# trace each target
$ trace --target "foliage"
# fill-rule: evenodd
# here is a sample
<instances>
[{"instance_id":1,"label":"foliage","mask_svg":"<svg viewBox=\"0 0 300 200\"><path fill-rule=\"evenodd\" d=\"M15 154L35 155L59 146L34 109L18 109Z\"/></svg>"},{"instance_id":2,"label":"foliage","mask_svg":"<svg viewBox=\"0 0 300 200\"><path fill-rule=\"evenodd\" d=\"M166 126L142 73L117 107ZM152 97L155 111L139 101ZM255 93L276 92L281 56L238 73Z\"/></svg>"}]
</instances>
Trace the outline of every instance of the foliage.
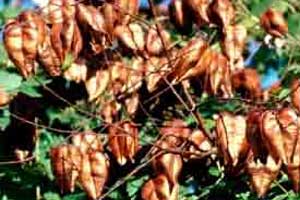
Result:
<instances>
[{"instance_id":1,"label":"foliage","mask_svg":"<svg viewBox=\"0 0 300 200\"><path fill-rule=\"evenodd\" d=\"M0 50L0 87L15 99L8 105L4 105L0 110L0 200L11 199L79 200L88 198L79 185L73 194L60 194L52 171L49 152L52 147L69 142L69 133L91 130L101 134L107 130L103 121L97 104L87 101L89 95L81 84L58 77L49 77L44 71L39 69L34 75L26 79L21 76L8 58L1 43ZM285 99L291 92L289 84L293 78L299 77L300 47L300 21L300 6L298 0L235 0L234 5L237 10L238 21L246 25L250 35L250 42L259 43L259 49L255 52L247 47L247 55L250 59L250 65L255 67L260 74L264 75L271 68L275 69L280 75L283 86L269 99L273 99L266 106L273 108L278 100ZM199 161L188 161L179 178L180 188L179 193L179 199L185 200L208 199L227 199L248 200L257 199L256 194L249 190L249 179L244 174L234 178L227 176L222 161L213 157L206 164ZM34 102L19 109L36 110L35 117L30 121L34 123L38 133L33 150L33 159L20 164L15 160L13 149L9 146L9 131L14 125L13 121L18 120L18 112L14 112L14 102L20 103L19 96ZM160 117L164 120L171 119L175 117L183 119L190 127L197 128L197 122L192 113L186 111L181 103L176 102L176 105L170 106L164 101L160 107L156 108L159 98L154 98L147 107L150 112L148 116L143 115L143 119L136 116L139 127L139 137L141 148L149 148L156 140L159 135L159 128L164 125L156 117ZM126 176L133 169L144 163L143 154L138 154L135 163L116 167L104 189L106 193L124 179L124 183L117 187L108 195L107 199L139 199L140 190L147 180L153 176L151 165L147 165L142 169L131 176ZM247 114L250 104L245 102L239 93L232 99L219 98L206 94L199 95L196 90L189 91L196 100L195 110L203 117L205 129L211 131L216 127L216 115L225 111L235 113ZM259 25L258 20L262 13L271 6L278 8L284 12L288 22L289 30L286 40L287 45L283 48L262 44L265 34ZM273 183L270 190L265 199L279 200L284 199L295 200L300 198L292 191L287 175L281 173L277 181ZM182 36L175 30L170 31L172 40L177 41L179 47L183 47L196 34L208 34L212 42L211 46L220 49L218 30L208 30L203 33L191 33L187 36ZM0 24L4 25L8 19L14 17L20 12L20 8L14 8L7 6L0 11ZM71 55L67 55L62 66L64 71L72 67L73 59ZM124 119L129 119L128 115L125 111L121 114ZM161 98L173 96L169 91ZM179 89L179 93L183 96L184 92ZM131 64L130 57L125 59ZM116 165L116 161L112 161L112 165Z\"/></svg>"}]
</instances>

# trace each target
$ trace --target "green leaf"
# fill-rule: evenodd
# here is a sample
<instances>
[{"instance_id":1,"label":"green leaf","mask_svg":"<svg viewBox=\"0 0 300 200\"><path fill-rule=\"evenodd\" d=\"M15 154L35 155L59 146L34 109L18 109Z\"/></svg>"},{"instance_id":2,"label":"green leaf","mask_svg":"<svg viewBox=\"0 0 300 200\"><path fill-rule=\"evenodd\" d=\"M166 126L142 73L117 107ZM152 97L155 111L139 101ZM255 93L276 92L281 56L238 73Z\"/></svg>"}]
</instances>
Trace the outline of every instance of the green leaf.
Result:
<instances>
[{"instance_id":1,"label":"green leaf","mask_svg":"<svg viewBox=\"0 0 300 200\"><path fill-rule=\"evenodd\" d=\"M11 122L10 117L10 113L8 109L9 108L2 108L4 109L0 109L0 130L3 131L5 130L10 123Z\"/></svg>"},{"instance_id":2,"label":"green leaf","mask_svg":"<svg viewBox=\"0 0 300 200\"><path fill-rule=\"evenodd\" d=\"M43 196L45 200L61 200L60 196L59 195L59 194L51 192L46 192Z\"/></svg>"},{"instance_id":3,"label":"green leaf","mask_svg":"<svg viewBox=\"0 0 300 200\"><path fill-rule=\"evenodd\" d=\"M218 168L213 166L214 167L210 167L208 171L210 175L215 177L219 177L221 174L220 170Z\"/></svg>"},{"instance_id":4,"label":"green leaf","mask_svg":"<svg viewBox=\"0 0 300 200\"><path fill-rule=\"evenodd\" d=\"M19 75L13 72L10 72L6 70L1 69L3 70L0 70L0 88L2 88L6 91L8 92L12 92L14 91L21 86L22 81L22 77Z\"/></svg>"},{"instance_id":5,"label":"green leaf","mask_svg":"<svg viewBox=\"0 0 300 200\"><path fill-rule=\"evenodd\" d=\"M262 13L266 11L272 4L274 0L251 0L253 1L249 1L250 5L250 9L252 14L259 17Z\"/></svg>"},{"instance_id":6,"label":"green leaf","mask_svg":"<svg viewBox=\"0 0 300 200\"><path fill-rule=\"evenodd\" d=\"M132 178L134 179L128 181L126 186L126 190L130 198L134 197L138 192L144 183L148 180L149 176L147 175L140 177L136 179Z\"/></svg>"},{"instance_id":7,"label":"green leaf","mask_svg":"<svg viewBox=\"0 0 300 200\"><path fill-rule=\"evenodd\" d=\"M288 16L288 25L290 34L295 35L293 36L298 36L300 33L300 13L295 13Z\"/></svg>"}]
</instances>

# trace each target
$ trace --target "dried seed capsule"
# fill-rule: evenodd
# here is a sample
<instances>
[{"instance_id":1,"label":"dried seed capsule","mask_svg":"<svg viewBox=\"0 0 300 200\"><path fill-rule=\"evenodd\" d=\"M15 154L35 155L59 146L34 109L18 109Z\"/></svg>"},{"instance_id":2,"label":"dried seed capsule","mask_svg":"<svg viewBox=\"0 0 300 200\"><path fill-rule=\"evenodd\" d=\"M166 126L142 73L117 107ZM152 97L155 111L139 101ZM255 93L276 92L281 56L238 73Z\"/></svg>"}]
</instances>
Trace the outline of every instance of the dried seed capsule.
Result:
<instances>
[{"instance_id":1,"label":"dried seed capsule","mask_svg":"<svg viewBox=\"0 0 300 200\"><path fill-rule=\"evenodd\" d=\"M128 121L124 121L122 122L116 123L112 126L109 129L109 146L111 150L111 151L116 158L119 164L122 165L126 164L128 160L132 162L134 162L134 157L137 152L139 147L138 140L138 130L136 126L133 122Z\"/></svg>"},{"instance_id":2,"label":"dried seed capsule","mask_svg":"<svg viewBox=\"0 0 300 200\"><path fill-rule=\"evenodd\" d=\"M90 151L103 151L102 141L101 140L100 136L95 133L90 131L88 131L81 133L77 133L72 136L72 144L80 149L82 153L87 153Z\"/></svg>"},{"instance_id":3,"label":"dried seed capsule","mask_svg":"<svg viewBox=\"0 0 300 200\"><path fill-rule=\"evenodd\" d=\"M290 89L291 87L291 100L293 105L298 111L299 113L300 111L300 80L298 79L294 79L292 83Z\"/></svg>"},{"instance_id":4,"label":"dried seed capsule","mask_svg":"<svg viewBox=\"0 0 300 200\"><path fill-rule=\"evenodd\" d=\"M272 110L268 111L265 111L262 115L262 117L260 123L262 138L267 148L270 155L275 159L280 159L285 163L287 163L287 159L286 152L284 148L283 134L279 123L277 119L278 119L276 111L270 111Z\"/></svg>"},{"instance_id":5,"label":"dried seed capsule","mask_svg":"<svg viewBox=\"0 0 300 200\"><path fill-rule=\"evenodd\" d=\"M233 166L233 167L237 165L239 161L244 160L247 155L249 150L249 146L246 135L246 121L245 117L241 116L235 116L231 114L227 113L222 113L217 120L216 125L216 129L218 145L220 146L221 152L224 158L225 165Z\"/></svg>"},{"instance_id":6,"label":"dried seed capsule","mask_svg":"<svg viewBox=\"0 0 300 200\"><path fill-rule=\"evenodd\" d=\"M192 27L191 13L186 11L185 1L181 0L172 0L169 6L169 14L171 22L172 22L179 31L183 33L187 33L191 31Z\"/></svg>"},{"instance_id":7,"label":"dried seed capsule","mask_svg":"<svg viewBox=\"0 0 300 200\"><path fill-rule=\"evenodd\" d=\"M103 153L95 151L92 151L91 153L85 154L82 155L81 168L80 167L79 177L80 183L82 186L84 190L90 198L94 200L96 199L101 195L103 188L108 176L108 172L109 164L107 159Z\"/></svg>"},{"instance_id":8,"label":"dried seed capsule","mask_svg":"<svg viewBox=\"0 0 300 200\"><path fill-rule=\"evenodd\" d=\"M161 33L161 38L155 26L154 27L150 27L146 37L146 47L147 51L150 55L157 56L158 56L165 52L163 51L168 51L169 46L170 42L170 37L169 33L165 30L162 30ZM163 49L166 48L165 50ZM162 41L163 39L163 43Z\"/></svg>"},{"instance_id":9,"label":"dried seed capsule","mask_svg":"<svg viewBox=\"0 0 300 200\"><path fill-rule=\"evenodd\" d=\"M250 176L250 182L254 191L257 193L258 197L264 197L266 193L270 187L272 182L275 180L280 170L281 164L280 160L276 162L273 158L269 155L265 164L264 164L259 161L257 163L253 160L248 163L247 168L248 173Z\"/></svg>"},{"instance_id":10,"label":"dried seed capsule","mask_svg":"<svg viewBox=\"0 0 300 200\"><path fill-rule=\"evenodd\" d=\"M259 75L255 69L245 68L246 69L241 69L233 73L231 80L232 81L232 85L235 91L239 92L244 98L257 99L257 100L262 98L263 94L262 87L261 89L261 84Z\"/></svg>"},{"instance_id":11,"label":"dried seed capsule","mask_svg":"<svg viewBox=\"0 0 300 200\"><path fill-rule=\"evenodd\" d=\"M48 36L45 41L42 45L39 46L38 51L38 60L39 62L45 69L49 74L51 76L60 76L61 74L61 61L60 59L53 48L51 44L50 39Z\"/></svg>"},{"instance_id":12,"label":"dried seed capsule","mask_svg":"<svg viewBox=\"0 0 300 200\"><path fill-rule=\"evenodd\" d=\"M208 15L209 11L209 7L211 3L211 0L188 0L184 1L184 3L189 10L186 10L186 12L192 12L194 20L198 26L202 26L202 25L210 23L210 20Z\"/></svg>"},{"instance_id":13,"label":"dried seed capsule","mask_svg":"<svg viewBox=\"0 0 300 200\"><path fill-rule=\"evenodd\" d=\"M170 153L164 153L164 151L168 151L168 149L176 148L176 146L171 146L168 142L164 141L163 142L159 142L157 145L159 146L156 150L155 154L161 152L162 154L154 159L152 163L154 168L157 173L162 173L166 175L167 176L170 183L174 184L178 182L178 178L180 174L182 169L183 163L181 156L182 155Z\"/></svg>"},{"instance_id":14,"label":"dried seed capsule","mask_svg":"<svg viewBox=\"0 0 300 200\"><path fill-rule=\"evenodd\" d=\"M178 183L174 184L169 183L167 178L165 175L161 174L156 177L157 178L151 179L147 182L145 184L142 189L141 194L142 199L145 200L176 200L178 199L179 191L179 187Z\"/></svg>"},{"instance_id":15,"label":"dried seed capsule","mask_svg":"<svg viewBox=\"0 0 300 200\"><path fill-rule=\"evenodd\" d=\"M282 13L271 8L270 8L261 16L260 21L261 25L265 30L266 32L275 37L282 37L288 33L288 26L284 18Z\"/></svg>"},{"instance_id":16,"label":"dried seed capsule","mask_svg":"<svg viewBox=\"0 0 300 200\"><path fill-rule=\"evenodd\" d=\"M232 24L235 16L235 10L230 0L215 0L211 3L210 8L210 20L214 23L218 25L222 28L224 29L225 28Z\"/></svg>"}]
</instances>

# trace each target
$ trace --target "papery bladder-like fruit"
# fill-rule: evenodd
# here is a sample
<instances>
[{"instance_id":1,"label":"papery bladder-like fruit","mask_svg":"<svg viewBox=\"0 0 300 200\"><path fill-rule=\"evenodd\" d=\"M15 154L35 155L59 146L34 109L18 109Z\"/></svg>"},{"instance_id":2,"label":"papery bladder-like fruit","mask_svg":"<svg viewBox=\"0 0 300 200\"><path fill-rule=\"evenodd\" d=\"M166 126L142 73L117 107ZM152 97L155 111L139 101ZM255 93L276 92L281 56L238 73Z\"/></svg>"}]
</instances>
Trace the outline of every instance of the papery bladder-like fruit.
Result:
<instances>
[{"instance_id":1,"label":"papery bladder-like fruit","mask_svg":"<svg viewBox=\"0 0 300 200\"><path fill-rule=\"evenodd\" d=\"M178 183L175 184L171 184L168 180L166 176L162 174L161 174L156 177L152 179L151 179L147 182L146 182L141 191L141 196L143 200L176 200L178 199L179 191L179 187Z\"/></svg>"},{"instance_id":2,"label":"papery bladder-like fruit","mask_svg":"<svg viewBox=\"0 0 300 200\"><path fill-rule=\"evenodd\" d=\"M283 13L280 12L272 8L270 8L265 12L264 12L260 19L261 26L265 29L265 31L275 37L281 37L287 34L288 32L288 26L284 18Z\"/></svg>"},{"instance_id":3,"label":"papery bladder-like fruit","mask_svg":"<svg viewBox=\"0 0 300 200\"><path fill-rule=\"evenodd\" d=\"M267 158L266 163L262 163L260 160L256 161L252 160L247 165L247 171L250 177L250 182L253 190L257 193L258 197L264 197L267 192L270 188L272 182L276 179L279 172L280 171L281 163L280 161L276 161L269 155Z\"/></svg>"},{"instance_id":4,"label":"papery bladder-like fruit","mask_svg":"<svg viewBox=\"0 0 300 200\"><path fill-rule=\"evenodd\" d=\"M120 165L122 165L126 164L128 160L132 162L134 162L134 157L137 152L139 147L138 138L138 131L137 127L133 122L127 121L122 121L118 123L115 123L109 127L109 146L111 151Z\"/></svg>"},{"instance_id":5,"label":"papery bladder-like fruit","mask_svg":"<svg viewBox=\"0 0 300 200\"><path fill-rule=\"evenodd\" d=\"M220 148L221 153L224 158L225 165L236 166L240 160L242 160L246 157L249 150L249 144L247 140L246 133L246 120L244 116L235 115L228 113L222 113L217 120L216 125L217 140Z\"/></svg>"}]
</instances>

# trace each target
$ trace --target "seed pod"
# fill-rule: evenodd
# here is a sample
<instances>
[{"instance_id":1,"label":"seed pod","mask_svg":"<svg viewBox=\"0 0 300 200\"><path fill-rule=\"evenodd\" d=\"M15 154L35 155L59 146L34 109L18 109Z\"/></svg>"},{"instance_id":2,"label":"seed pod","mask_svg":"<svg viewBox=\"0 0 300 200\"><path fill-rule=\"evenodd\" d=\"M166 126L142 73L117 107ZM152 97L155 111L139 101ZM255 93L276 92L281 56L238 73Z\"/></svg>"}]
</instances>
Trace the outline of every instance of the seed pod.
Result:
<instances>
[{"instance_id":1,"label":"seed pod","mask_svg":"<svg viewBox=\"0 0 300 200\"><path fill-rule=\"evenodd\" d=\"M291 85L291 100L293 105L298 111L299 113L300 111L300 83L299 79L295 79L295 81L294 79Z\"/></svg>"},{"instance_id":2,"label":"seed pod","mask_svg":"<svg viewBox=\"0 0 300 200\"><path fill-rule=\"evenodd\" d=\"M43 7L42 10L42 15L45 16L45 20L46 20L48 24L57 24L64 23L62 22L66 19L73 19L75 15L75 7L76 3L75 0L50 0L47 6Z\"/></svg>"},{"instance_id":3,"label":"seed pod","mask_svg":"<svg viewBox=\"0 0 300 200\"><path fill-rule=\"evenodd\" d=\"M191 133L191 130L185 122L180 119L173 119L172 121L168 121L164 123L162 128L160 130L160 134L162 135L163 141L167 142L170 146L177 147L179 147L183 142L187 140Z\"/></svg>"},{"instance_id":4,"label":"seed pod","mask_svg":"<svg viewBox=\"0 0 300 200\"><path fill-rule=\"evenodd\" d=\"M51 37L51 43L56 53L59 57L61 61L62 63L68 54L72 55L74 60L76 59L78 54L81 51L82 47L82 40L81 36L80 31L77 24L74 20L75 19L68 19L70 20L65 20L63 23L57 24L52 25L50 39Z\"/></svg>"},{"instance_id":5,"label":"seed pod","mask_svg":"<svg viewBox=\"0 0 300 200\"><path fill-rule=\"evenodd\" d=\"M193 13L193 17L195 21L198 26L202 26L202 25L210 23L210 20L208 15L209 9L210 3L211 5L211 0L185 0L184 3L187 7L189 9L185 12L191 12Z\"/></svg>"},{"instance_id":6,"label":"seed pod","mask_svg":"<svg viewBox=\"0 0 300 200\"><path fill-rule=\"evenodd\" d=\"M25 78L31 75L34 70L35 60L36 59L38 46L44 42L45 38L45 32L46 26L42 18L32 11L24 11L18 16L17 20L10 21L5 25L4 32L4 45L10 59L16 66L20 72Z\"/></svg>"},{"instance_id":7,"label":"seed pod","mask_svg":"<svg viewBox=\"0 0 300 200\"><path fill-rule=\"evenodd\" d=\"M254 99L258 100L262 98L263 94L262 87L261 89L261 84L259 75L255 69L245 68L246 69L241 69L233 73L232 77L231 79L234 90L240 93L242 97L247 98Z\"/></svg>"},{"instance_id":8,"label":"seed pod","mask_svg":"<svg viewBox=\"0 0 300 200\"><path fill-rule=\"evenodd\" d=\"M76 17L79 23L92 30L92 31L102 33L106 33L105 28L105 23L104 19L102 15L95 7L90 5L78 4L76 8Z\"/></svg>"},{"instance_id":9,"label":"seed pod","mask_svg":"<svg viewBox=\"0 0 300 200\"><path fill-rule=\"evenodd\" d=\"M85 132L81 133L77 133L73 135L72 136L72 144L80 149L82 153L87 153L90 151L103 151L102 141L101 140L100 136L93 132Z\"/></svg>"},{"instance_id":10,"label":"seed pod","mask_svg":"<svg viewBox=\"0 0 300 200\"><path fill-rule=\"evenodd\" d=\"M202 67L197 65L197 68L195 67L197 62L207 47L207 43L201 38L199 38L189 41L187 45L179 51L176 62L175 63L173 68L174 70L168 77L168 79L172 80L172 82L176 82L195 77L202 73L204 70Z\"/></svg>"},{"instance_id":11,"label":"seed pod","mask_svg":"<svg viewBox=\"0 0 300 200\"><path fill-rule=\"evenodd\" d=\"M162 82L163 78L170 70L169 68L167 59L164 57L160 58L156 57L150 57L144 64L144 75L146 82L147 88L150 93L154 91L159 87Z\"/></svg>"},{"instance_id":12,"label":"seed pod","mask_svg":"<svg viewBox=\"0 0 300 200\"><path fill-rule=\"evenodd\" d=\"M211 3L210 12L210 17L211 21L219 26L224 29L225 28L232 24L235 16L235 10L230 0L215 0Z\"/></svg>"},{"instance_id":13,"label":"seed pod","mask_svg":"<svg viewBox=\"0 0 300 200\"><path fill-rule=\"evenodd\" d=\"M107 88L109 84L110 78L110 74L108 70L98 70L92 72L93 74L89 76L85 82L85 86L89 97L89 101L93 101L94 100L102 94Z\"/></svg>"},{"instance_id":14,"label":"seed pod","mask_svg":"<svg viewBox=\"0 0 300 200\"><path fill-rule=\"evenodd\" d=\"M231 78L230 70L228 61L223 55L213 51L209 50L207 50L209 55L210 54L212 55L207 56L208 61L202 60L203 59L199 60L204 63L202 64L204 65L198 64L203 68L208 65L204 72L205 72L203 80L203 90L212 95L220 95L226 98L232 97L233 96L232 91L232 87L230 78Z\"/></svg>"},{"instance_id":15,"label":"seed pod","mask_svg":"<svg viewBox=\"0 0 300 200\"><path fill-rule=\"evenodd\" d=\"M273 158L269 155L265 164L264 164L259 161L257 161L257 163L253 160L248 163L247 168L248 173L250 176L250 182L254 191L256 191L257 194L259 198L263 197L266 193L270 187L272 182L275 180L280 170L281 164L280 160L276 162Z\"/></svg>"},{"instance_id":16,"label":"seed pod","mask_svg":"<svg viewBox=\"0 0 300 200\"><path fill-rule=\"evenodd\" d=\"M191 13L186 11L185 1L181 0L172 0L170 4L169 5L169 14L171 22L172 22L179 31L183 33L187 33L191 31L192 27Z\"/></svg>"},{"instance_id":17,"label":"seed pod","mask_svg":"<svg viewBox=\"0 0 300 200\"><path fill-rule=\"evenodd\" d=\"M165 141L161 142L159 142L158 145L159 147L156 149L155 154L161 152L162 154L154 159L152 163L155 171L159 174L160 173L164 174L167 176L170 183L174 184L178 182L178 178L180 174L182 169L183 163L181 156L178 154L168 153L164 153L164 151L168 152L168 149L176 148L177 147L171 145Z\"/></svg>"},{"instance_id":18,"label":"seed pod","mask_svg":"<svg viewBox=\"0 0 300 200\"><path fill-rule=\"evenodd\" d=\"M169 183L167 178L165 175L161 174L156 177L157 178L151 179L147 182L145 184L142 189L141 194L142 199L145 200L176 200L178 199L179 191L179 187L178 183L174 184Z\"/></svg>"},{"instance_id":19,"label":"seed pod","mask_svg":"<svg viewBox=\"0 0 300 200\"><path fill-rule=\"evenodd\" d=\"M288 33L288 26L284 18L283 13L282 13L271 8L269 8L265 13L264 12L260 18L260 21L261 25L267 33L275 37L282 37Z\"/></svg>"},{"instance_id":20,"label":"seed pod","mask_svg":"<svg viewBox=\"0 0 300 200\"><path fill-rule=\"evenodd\" d=\"M121 24L129 24L132 20L138 14L139 4L139 0L116 0L114 4L114 6L117 11L119 15L118 16L118 23Z\"/></svg>"},{"instance_id":21,"label":"seed pod","mask_svg":"<svg viewBox=\"0 0 300 200\"><path fill-rule=\"evenodd\" d=\"M77 147L70 145L62 145L51 149L50 155L51 159L52 166L57 183L61 191L61 193L69 192L73 192L75 188L75 183L79 174L79 169L81 160L81 156L80 151Z\"/></svg>"},{"instance_id":22,"label":"seed pod","mask_svg":"<svg viewBox=\"0 0 300 200\"><path fill-rule=\"evenodd\" d=\"M282 136L284 144L284 148L286 155L286 159L287 163L299 164L300 166L300 143L299 145L300 136L299 132L300 122L299 116L297 116L297 114L293 109L289 108L284 108L280 110L279 110L277 114L277 118L278 122L280 125L282 133Z\"/></svg>"},{"instance_id":23,"label":"seed pod","mask_svg":"<svg viewBox=\"0 0 300 200\"><path fill-rule=\"evenodd\" d=\"M101 11L105 20L105 29L108 34L111 38L110 38L112 41L114 29L117 23L118 17L117 10L113 4L109 3L104 3L102 6Z\"/></svg>"},{"instance_id":24,"label":"seed pod","mask_svg":"<svg viewBox=\"0 0 300 200\"><path fill-rule=\"evenodd\" d=\"M262 117L260 123L262 138L267 148L270 155L275 159L281 159L285 164L287 163L287 159L286 152L284 148L284 144L281 127L277 119L278 119L276 112L276 111L269 110L271 111L265 111L262 115Z\"/></svg>"},{"instance_id":25,"label":"seed pod","mask_svg":"<svg viewBox=\"0 0 300 200\"><path fill-rule=\"evenodd\" d=\"M235 64L239 59L243 57L243 53L247 37L247 32L246 28L242 25L232 25L224 27L224 31L221 46L222 44L222 50L229 60L231 65L231 69L234 70L235 68Z\"/></svg>"},{"instance_id":26,"label":"seed pod","mask_svg":"<svg viewBox=\"0 0 300 200\"><path fill-rule=\"evenodd\" d=\"M60 59L53 48L51 44L50 39L51 38L47 37L42 45L39 46L38 51L38 60L39 62L45 69L49 74L51 76L60 76L61 74L61 61Z\"/></svg>"},{"instance_id":27,"label":"seed pod","mask_svg":"<svg viewBox=\"0 0 300 200\"><path fill-rule=\"evenodd\" d=\"M155 26L151 26L153 27L150 27L146 37L146 48L148 53L152 56L158 56L164 53L164 48L166 48L165 51L169 51L168 50L170 43L170 37L169 33L165 30L162 30L161 33L161 38ZM163 43L162 41L163 39Z\"/></svg>"},{"instance_id":28,"label":"seed pod","mask_svg":"<svg viewBox=\"0 0 300 200\"><path fill-rule=\"evenodd\" d=\"M145 47L145 35L144 31L140 25L136 23L130 23L132 24L124 25L120 25L115 28L114 33L114 34L123 45L127 48L134 51L143 51Z\"/></svg>"},{"instance_id":29,"label":"seed pod","mask_svg":"<svg viewBox=\"0 0 300 200\"><path fill-rule=\"evenodd\" d=\"M135 93L142 87L143 79L143 59L139 58L141 57L138 57L134 58L131 64L131 67L126 66L122 67L128 72L124 73L129 75L125 78L123 79L127 79L125 85L126 83L126 89L125 87L123 93L130 94Z\"/></svg>"},{"instance_id":30,"label":"seed pod","mask_svg":"<svg viewBox=\"0 0 300 200\"><path fill-rule=\"evenodd\" d=\"M124 165L128 162L126 161L134 162L134 157L137 152L139 147L138 140L138 131L137 127L133 122L127 121L123 121L121 122L115 123L113 126L109 127L109 146L111 151L120 165Z\"/></svg>"},{"instance_id":31,"label":"seed pod","mask_svg":"<svg viewBox=\"0 0 300 200\"><path fill-rule=\"evenodd\" d=\"M88 69L85 63L72 63L70 67L66 70L64 72L64 78L70 81L76 81L74 82L79 83L87 80L87 73Z\"/></svg>"},{"instance_id":32,"label":"seed pod","mask_svg":"<svg viewBox=\"0 0 300 200\"><path fill-rule=\"evenodd\" d=\"M108 172L109 164L107 159L103 153L95 151L93 151L88 154L84 154L82 155L81 168L79 175L79 179L82 186L84 190L90 198L94 200L98 198L101 194L105 183L108 177Z\"/></svg>"},{"instance_id":33,"label":"seed pod","mask_svg":"<svg viewBox=\"0 0 300 200\"><path fill-rule=\"evenodd\" d=\"M197 153L206 152L212 149L212 147L213 147L211 143L201 130L194 130L191 135L189 139L191 143L188 150L192 153ZM192 155L192 156L189 157L192 158L198 158Z\"/></svg>"},{"instance_id":34,"label":"seed pod","mask_svg":"<svg viewBox=\"0 0 300 200\"><path fill-rule=\"evenodd\" d=\"M241 116L235 116L231 114L227 113L222 113L217 120L216 125L217 141L222 153L224 160L225 165L233 166L233 167L237 166L238 162L244 159L247 155L249 150L249 146L246 135L246 121L245 117Z\"/></svg>"},{"instance_id":35,"label":"seed pod","mask_svg":"<svg viewBox=\"0 0 300 200\"><path fill-rule=\"evenodd\" d=\"M292 163L287 165L287 173L290 180L292 181L293 189L296 193L298 193L300 189L300 165L298 164L292 164ZM300 156L299 154L298 156Z\"/></svg>"},{"instance_id":36,"label":"seed pod","mask_svg":"<svg viewBox=\"0 0 300 200\"><path fill-rule=\"evenodd\" d=\"M139 104L140 100L139 95L139 93L135 93L130 97L125 99L125 102L126 110L129 116L134 116L134 115L137 111Z\"/></svg>"}]
</instances>

